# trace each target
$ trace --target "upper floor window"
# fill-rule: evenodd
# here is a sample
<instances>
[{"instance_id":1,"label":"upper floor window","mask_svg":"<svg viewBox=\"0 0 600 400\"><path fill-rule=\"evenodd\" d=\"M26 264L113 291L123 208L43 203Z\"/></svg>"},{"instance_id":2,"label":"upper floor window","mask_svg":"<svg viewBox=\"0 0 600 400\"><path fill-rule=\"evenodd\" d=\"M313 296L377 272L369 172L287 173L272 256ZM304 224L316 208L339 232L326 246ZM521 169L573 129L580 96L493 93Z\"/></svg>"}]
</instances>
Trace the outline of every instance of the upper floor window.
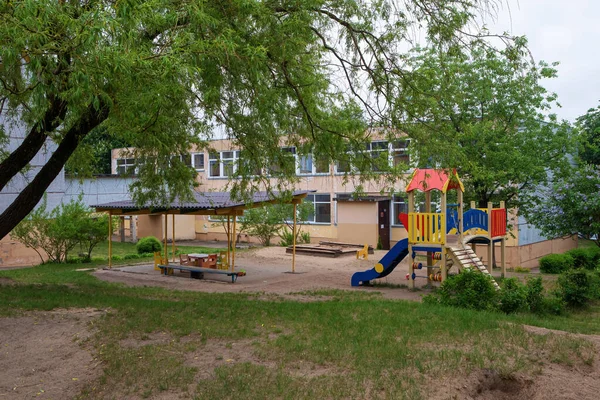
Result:
<instances>
[{"instance_id":1,"label":"upper floor window","mask_svg":"<svg viewBox=\"0 0 600 400\"><path fill-rule=\"evenodd\" d=\"M411 140L407 139L405 140L397 140L392 143L392 148L393 166L396 166L400 164L410 164L410 159L408 151L409 144Z\"/></svg>"},{"instance_id":2,"label":"upper floor window","mask_svg":"<svg viewBox=\"0 0 600 400\"><path fill-rule=\"evenodd\" d=\"M228 177L232 176L236 173L237 169L236 162L239 158L240 151L224 151L220 152L209 152L209 177Z\"/></svg>"},{"instance_id":3,"label":"upper floor window","mask_svg":"<svg viewBox=\"0 0 600 400\"><path fill-rule=\"evenodd\" d=\"M323 174L328 174L330 171L330 164L326 157L316 157L312 154L308 154L306 155L298 156L298 164L297 173L300 175Z\"/></svg>"},{"instance_id":4,"label":"upper floor window","mask_svg":"<svg viewBox=\"0 0 600 400\"><path fill-rule=\"evenodd\" d=\"M204 157L205 157L204 153L193 153L192 156L192 161L193 165L192 165L195 169L199 171L203 171L205 168L205 161Z\"/></svg>"},{"instance_id":5,"label":"upper floor window","mask_svg":"<svg viewBox=\"0 0 600 400\"><path fill-rule=\"evenodd\" d=\"M115 161L117 162L117 167L116 172L120 175L131 174L135 173L135 158L119 158Z\"/></svg>"}]
</instances>

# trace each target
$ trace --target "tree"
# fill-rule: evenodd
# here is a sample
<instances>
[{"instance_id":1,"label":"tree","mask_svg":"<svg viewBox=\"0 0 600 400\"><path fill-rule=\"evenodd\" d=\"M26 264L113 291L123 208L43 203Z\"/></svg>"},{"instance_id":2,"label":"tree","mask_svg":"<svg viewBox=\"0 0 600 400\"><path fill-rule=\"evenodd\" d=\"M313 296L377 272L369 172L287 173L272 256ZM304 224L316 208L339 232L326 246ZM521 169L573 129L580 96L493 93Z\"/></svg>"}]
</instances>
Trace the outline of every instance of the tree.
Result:
<instances>
[{"instance_id":1,"label":"tree","mask_svg":"<svg viewBox=\"0 0 600 400\"><path fill-rule=\"evenodd\" d=\"M467 43L472 36L467 26L490 1L432 1L408 0L401 4L388 0L373 2L311 0L300 2L276 1L132 0L49 1L19 0L0 3L0 114L5 125L0 142L4 142L12 119L25 123L29 132L16 149L9 151L4 144L0 161L0 190L24 169L46 142L57 143L52 156L0 217L0 239L30 213L69 159L84 160L85 137L98 128L136 148L132 157L138 160L138 180L132 185L133 197L138 203L164 204L173 198L190 199L195 172L174 155L185 155L192 145L206 147L217 124L234 143L244 150L239 172L243 178L231 186L234 196L272 183L257 171L278 164L278 172L271 174L280 191L290 187L293 182L291 163L279 146L288 144L327 160L356 157L364 179L371 177L361 152L347 152L347 145L359 150L368 138L367 125L388 126L387 107L398 79L404 79L404 58L396 53L414 27L424 27L427 36L439 42Z\"/></svg>"},{"instance_id":2,"label":"tree","mask_svg":"<svg viewBox=\"0 0 600 400\"><path fill-rule=\"evenodd\" d=\"M91 212L80 199L61 205L50 211L46 210L45 198L41 205L35 210L14 229L12 234L15 239L37 252L43 263L45 259L40 248L51 262L63 262L67 259L69 252L79 245L87 251L87 257L89 261L93 249L98 243L107 239L108 235L108 216L94 217Z\"/></svg>"},{"instance_id":3,"label":"tree","mask_svg":"<svg viewBox=\"0 0 600 400\"><path fill-rule=\"evenodd\" d=\"M600 106L588 110L587 113L579 117L576 124L580 133L581 143L579 154L581 160L585 163L597 166L600 166Z\"/></svg>"},{"instance_id":4,"label":"tree","mask_svg":"<svg viewBox=\"0 0 600 400\"><path fill-rule=\"evenodd\" d=\"M517 207L524 212L528 206L523 193L546 183L549 171L556 171L567 166L566 155L571 147L568 123L559 123L553 115L545 116L544 112L556 101L556 95L547 92L539 81L557 76L555 66L542 62L535 64L530 60L525 39L519 39L511 47L499 51L483 41L475 41L469 48L448 47L435 44L425 48L416 48L409 62L414 68L404 86L405 100L413 106L400 105L400 114L408 110L413 113L403 127L413 139L412 145L421 166L456 167L465 184L465 201L475 200L480 207L487 207L487 202L505 200L509 208ZM412 123L415 118L424 122L419 124Z\"/></svg>"}]
</instances>

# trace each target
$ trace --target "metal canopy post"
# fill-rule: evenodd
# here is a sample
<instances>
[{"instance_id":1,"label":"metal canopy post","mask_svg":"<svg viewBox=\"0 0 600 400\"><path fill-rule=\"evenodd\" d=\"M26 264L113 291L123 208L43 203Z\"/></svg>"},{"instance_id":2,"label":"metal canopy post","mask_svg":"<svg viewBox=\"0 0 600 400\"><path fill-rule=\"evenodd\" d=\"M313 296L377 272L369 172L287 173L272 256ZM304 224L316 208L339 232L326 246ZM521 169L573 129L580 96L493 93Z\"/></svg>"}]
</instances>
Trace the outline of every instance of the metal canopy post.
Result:
<instances>
[{"instance_id":1,"label":"metal canopy post","mask_svg":"<svg viewBox=\"0 0 600 400\"><path fill-rule=\"evenodd\" d=\"M237 222L236 214L234 214L233 222L233 226L232 249L231 271L234 272L235 270L235 259L236 239L236 220Z\"/></svg>"},{"instance_id":2,"label":"metal canopy post","mask_svg":"<svg viewBox=\"0 0 600 400\"><path fill-rule=\"evenodd\" d=\"M168 266L168 258L167 241L168 229L167 225L168 221L168 215L165 211L164 218L164 261Z\"/></svg>"},{"instance_id":3,"label":"metal canopy post","mask_svg":"<svg viewBox=\"0 0 600 400\"><path fill-rule=\"evenodd\" d=\"M108 223L108 264L109 268L112 268L112 213L110 210L108 213L109 218Z\"/></svg>"},{"instance_id":4,"label":"metal canopy post","mask_svg":"<svg viewBox=\"0 0 600 400\"><path fill-rule=\"evenodd\" d=\"M293 205L293 241L292 262L292 273L295 273L296 247L296 242L297 220L297 202L298 201L294 200Z\"/></svg>"},{"instance_id":5,"label":"metal canopy post","mask_svg":"<svg viewBox=\"0 0 600 400\"><path fill-rule=\"evenodd\" d=\"M175 214L173 214L172 217L172 252L173 262L175 263L176 259L175 261Z\"/></svg>"}]
</instances>

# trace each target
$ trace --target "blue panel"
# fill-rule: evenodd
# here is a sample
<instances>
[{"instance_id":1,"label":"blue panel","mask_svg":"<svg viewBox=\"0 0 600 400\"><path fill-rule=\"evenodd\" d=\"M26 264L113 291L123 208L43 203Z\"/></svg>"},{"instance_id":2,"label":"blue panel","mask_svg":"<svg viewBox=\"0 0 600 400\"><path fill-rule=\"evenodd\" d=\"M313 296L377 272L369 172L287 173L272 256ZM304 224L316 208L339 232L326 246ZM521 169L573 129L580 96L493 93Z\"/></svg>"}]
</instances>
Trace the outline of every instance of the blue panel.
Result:
<instances>
[{"instance_id":1,"label":"blue panel","mask_svg":"<svg viewBox=\"0 0 600 400\"><path fill-rule=\"evenodd\" d=\"M483 211L475 209L470 209L464 213L463 229L466 231L473 228L477 228L482 229L488 231L488 218L487 214Z\"/></svg>"}]
</instances>

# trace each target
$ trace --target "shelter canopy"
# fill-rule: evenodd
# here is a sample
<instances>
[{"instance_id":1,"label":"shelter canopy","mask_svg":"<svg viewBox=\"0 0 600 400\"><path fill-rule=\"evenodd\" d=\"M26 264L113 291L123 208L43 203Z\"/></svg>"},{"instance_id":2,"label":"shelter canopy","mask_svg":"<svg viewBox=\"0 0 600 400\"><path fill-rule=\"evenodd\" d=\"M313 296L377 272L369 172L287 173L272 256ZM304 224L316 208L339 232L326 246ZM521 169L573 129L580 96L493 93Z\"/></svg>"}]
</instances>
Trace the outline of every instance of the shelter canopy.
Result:
<instances>
[{"instance_id":1,"label":"shelter canopy","mask_svg":"<svg viewBox=\"0 0 600 400\"><path fill-rule=\"evenodd\" d=\"M458 176L455 168L450 174L446 170L426 169L416 169L414 172L409 184L406 189L407 193L417 190L428 192L432 190L438 190L446 194L448 190L457 189L464 193L464 187Z\"/></svg>"},{"instance_id":2,"label":"shelter canopy","mask_svg":"<svg viewBox=\"0 0 600 400\"><path fill-rule=\"evenodd\" d=\"M140 206L132 200L129 200L93 205L97 212L109 212L113 215L163 214L211 215L231 215L246 209L274 203L281 201L279 192L258 192L253 194L252 198L247 201L232 200L229 192L204 192L206 193L193 192L194 200L187 202L181 202L177 199L167 205L160 206L148 205ZM299 202L314 190L304 190L302 191L294 191L290 199L283 202L290 203Z\"/></svg>"}]
</instances>

